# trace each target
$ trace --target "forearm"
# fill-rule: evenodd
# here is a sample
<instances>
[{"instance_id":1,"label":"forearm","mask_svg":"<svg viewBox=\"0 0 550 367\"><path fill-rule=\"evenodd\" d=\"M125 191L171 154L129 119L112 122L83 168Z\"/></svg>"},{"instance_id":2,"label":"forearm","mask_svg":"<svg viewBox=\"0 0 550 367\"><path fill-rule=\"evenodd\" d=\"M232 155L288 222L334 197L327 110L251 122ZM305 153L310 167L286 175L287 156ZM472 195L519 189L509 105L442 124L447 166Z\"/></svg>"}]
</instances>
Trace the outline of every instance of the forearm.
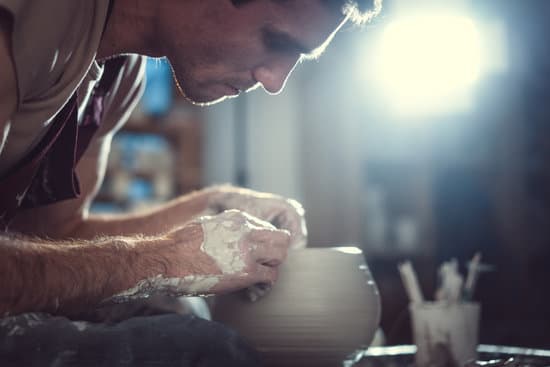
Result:
<instances>
[{"instance_id":1,"label":"forearm","mask_svg":"<svg viewBox=\"0 0 550 367\"><path fill-rule=\"evenodd\" d=\"M99 235L134 235L139 234L147 236L160 235L170 231L177 227L180 227L195 217L209 212L208 205L208 193L204 191L200 191L180 197L165 204L150 210L135 213L115 215L101 215L95 214L85 216L71 231L70 235L74 237L87 239L95 237Z\"/></svg>"},{"instance_id":2,"label":"forearm","mask_svg":"<svg viewBox=\"0 0 550 367\"><path fill-rule=\"evenodd\" d=\"M39 239L17 238L2 236L0 240L0 316L6 313L15 314L31 311L71 314L92 308L111 296L135 285L139 280L160 274L167 274L172 254L169 241L163 238L155 238L107 237L96 241L48 242Z\"/></svg>"}]
</instances>

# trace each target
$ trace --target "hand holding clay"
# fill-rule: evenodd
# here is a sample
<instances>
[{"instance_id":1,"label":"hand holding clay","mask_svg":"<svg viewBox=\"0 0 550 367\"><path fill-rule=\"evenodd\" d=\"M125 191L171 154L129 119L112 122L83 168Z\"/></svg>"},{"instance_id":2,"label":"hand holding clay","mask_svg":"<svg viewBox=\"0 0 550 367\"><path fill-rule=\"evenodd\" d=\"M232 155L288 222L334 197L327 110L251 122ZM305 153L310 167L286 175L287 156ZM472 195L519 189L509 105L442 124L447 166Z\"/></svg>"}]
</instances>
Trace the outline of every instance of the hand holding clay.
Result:
<instances>
[{"instance_id":1,"label":"hand holding clay","mask_svg":"<svg viewBox=\"0 0 550 367\"><path fill-rule=\"evenodd\" d=\"M110 300L120 302L140 298L146 298L153 294L183 295L224 293L241 289L260 283L271 285L277 280L278 265L282 263L286 257L290 239L289 231L277 229L271 224L238 210L228 210L216 215L200 217L167 235L169 239L157 250L162 251L169 261L165 274L160 274L140 281L132 288L113 296ZM196 242L194 238L201 238Z\"/></svg>"},{"instance_id":2,"label":"hand holding clay","mask_svg":"<svg viewBox=\"0 0 550 367\"><path fill-rule=\"evenodd\" d=\"M286 199L277 195L224 185L212 187L206 190L210 196L209 205L209 211L216 213L231 208L242 210L261 219L269 222L278 228L288 230L291 235L291 243L290 248L297 249L306 247L307 241L307 229L304 215L305 211L300 203L292 199ZM246 295L251 301L255 301L269 293L271 284L259 283L246 289Z\"/></svg>"},{"instance_id":3,"label":"hand holding clay","mask_svg":"<svg viewBox=\"0 0 550 367\"><path fill-rule=\"evenodd\" d=\"M304 210L301 204L294 200L285 198L277 195L259 192L247 189L233 187L227 185L225 186L216 186L206 190L209 196L209 212L214 213L218 213L230 209L238 209L262 220L270 223L279 229L289 230L291 237L291 243L290 247L293 249L305 247L307 242L307 230L304 215Z\"/></svg>"},{"instance_id":4,"label":"hand holding clay","mask_svg":"<svg viewBox=\"0 0 550 367\"><path fill-rule=\"evenodd\" d=\"M240 289L258 283L272 284L277 279L277 267L285 260L290 240L289 231L277 229L271 224L238 210L226 210L218 215L200 217L191 223L201 224L203 235L203 240L196 259L205 268L197 269L199 273L220 274L224 276L218 276L219 282L209 290L214 293Z\"/></svg>"}]
</instances>

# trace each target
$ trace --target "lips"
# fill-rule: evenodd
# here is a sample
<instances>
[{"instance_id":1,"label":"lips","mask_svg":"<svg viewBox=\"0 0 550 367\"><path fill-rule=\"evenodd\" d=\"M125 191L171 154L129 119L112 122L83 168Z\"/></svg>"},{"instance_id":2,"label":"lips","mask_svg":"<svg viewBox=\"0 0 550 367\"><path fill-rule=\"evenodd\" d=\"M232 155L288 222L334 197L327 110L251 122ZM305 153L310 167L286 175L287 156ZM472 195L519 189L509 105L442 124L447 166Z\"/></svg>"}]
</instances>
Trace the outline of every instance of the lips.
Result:
<instances>
[{"instance_id":1,"label":"lips","mask_svg":"<svg viewBox=\"0 0 550 367\"><path fill-rule=\"evenodd\" d=\"M225 84L225 86L228 91L227 95L230 96L235 96L239 94L240 94L240 90L237 88L229 84Z\"/></svg>"},{"instance_id":2,"label":"lips","mask_svg":"<svg viewBox=\"0 0 550 367\"><path fill-rule=\"evenodd\" d=\"M232 83L228 83L228 85L237 90L241 92L247 92L256 89L260 84L260 83L254 80L247 80L245 81L239 82L237 81Z\"/></svg>"},{"instance_id":3,"label":"lips","mask_svg":"<svg viewBox=\"0 0 550 367\"><path fill-rule=\"evenodd\" d=\"M255 81L245 81L247 82L238 83L240 82L234 83L224 83L223 85L225 90L225 95L228 96L236 96L242 93L245 93L253 90L260 86L261 84Z\"/></svg>"}]
</instances>

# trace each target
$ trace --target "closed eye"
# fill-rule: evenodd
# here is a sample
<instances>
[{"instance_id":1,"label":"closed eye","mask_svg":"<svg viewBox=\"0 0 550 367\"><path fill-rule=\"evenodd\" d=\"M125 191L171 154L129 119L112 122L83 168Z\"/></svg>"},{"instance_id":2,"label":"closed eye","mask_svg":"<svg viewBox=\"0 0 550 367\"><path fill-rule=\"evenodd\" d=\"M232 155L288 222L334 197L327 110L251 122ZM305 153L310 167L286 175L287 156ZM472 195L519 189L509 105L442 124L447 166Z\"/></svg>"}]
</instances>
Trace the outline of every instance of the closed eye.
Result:
<instances>
[{"instance_id":1,"label":"closed eye","mask_svg":"<svg viewBox=\"0 0 550 367\"><path fill-rule=\"evenodd\" d=\"M299 41L288 34L269 27L265 27L262 32L263 43L267 50L277 53L281 53L291 55L300 55L300 58L314 58L313 52Z\"/></svg>"}]
</instances>

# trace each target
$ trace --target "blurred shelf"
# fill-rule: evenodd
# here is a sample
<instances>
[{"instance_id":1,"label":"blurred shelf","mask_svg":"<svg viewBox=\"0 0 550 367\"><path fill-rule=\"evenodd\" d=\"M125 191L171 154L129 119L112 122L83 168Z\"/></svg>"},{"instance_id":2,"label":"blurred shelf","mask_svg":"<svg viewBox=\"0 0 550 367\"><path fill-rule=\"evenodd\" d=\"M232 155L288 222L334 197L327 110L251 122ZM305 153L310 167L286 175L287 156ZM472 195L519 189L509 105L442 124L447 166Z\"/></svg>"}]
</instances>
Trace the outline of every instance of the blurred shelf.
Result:
<instances>
[{"instance_id":1,"label":"blurred shelf","mask_svg":"<svg viewBox=\"0 0 550 367\"><path fill-rule=\"evenodd\" d=\"M202 141L201 120L195 115L173 114L160 118L152 118L144 117L138 114L132 116L122 129L113 138L110 157L107 167L104 181L95 201L105 204L128 208L139 206L141 201L146 202L162 202L172 198L200 188L202 184Z\"/></svg>"}]
</instances>

